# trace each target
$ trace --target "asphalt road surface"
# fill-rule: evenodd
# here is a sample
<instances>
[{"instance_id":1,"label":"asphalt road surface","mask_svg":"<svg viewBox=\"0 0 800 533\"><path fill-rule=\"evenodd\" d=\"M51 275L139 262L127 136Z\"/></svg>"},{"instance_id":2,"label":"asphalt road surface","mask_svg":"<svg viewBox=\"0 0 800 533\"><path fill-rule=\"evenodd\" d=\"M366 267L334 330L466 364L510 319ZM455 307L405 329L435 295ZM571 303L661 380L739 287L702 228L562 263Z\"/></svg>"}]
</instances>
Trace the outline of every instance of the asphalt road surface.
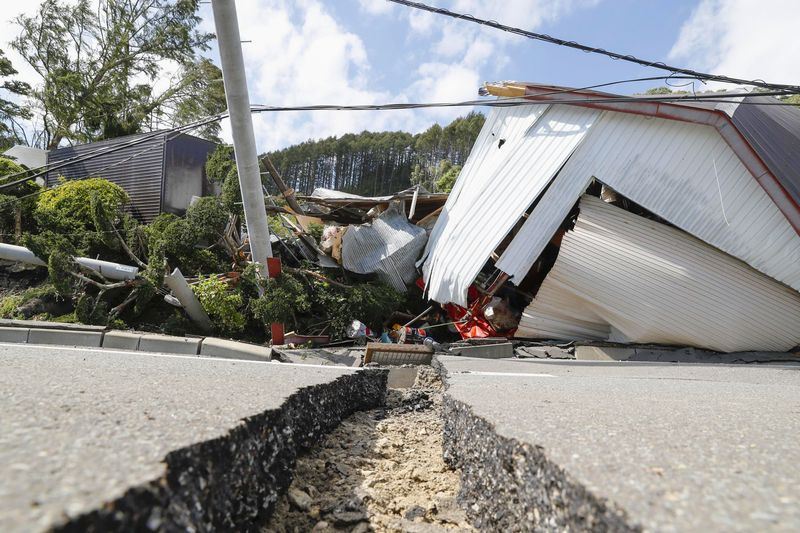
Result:
<instances>
[{"instance_id":1,"label":"asphalt road surface","mask_svg":"<svg viewBox=\"0 0 800 533\"><path fill-rule=\"evenodd\" d=\"M446 394L470 407L473 413L492 424L497 435L542 447L547 458L596 495L612 501L627 512L631 522L655 531L800 531L800 368L785 366L718 365L521 360L482 360L443 356L450 386Z\"/></svg>"},{"instance_id":2,"label":"asphalt road surface","mask_svg":"<svg viewBox=\"0 0 800 533\"><path fill-rule=\"evenodd\" d=\"M342 367L321 367L77 348L0 344L0 532L41 530L93 509L123 494L127 489L158 478L164 471L163 457L172 450L226 434L244 418L280 406L285 399L302 387L327 383L355 370Z\"/></svg>"}]
</instances>

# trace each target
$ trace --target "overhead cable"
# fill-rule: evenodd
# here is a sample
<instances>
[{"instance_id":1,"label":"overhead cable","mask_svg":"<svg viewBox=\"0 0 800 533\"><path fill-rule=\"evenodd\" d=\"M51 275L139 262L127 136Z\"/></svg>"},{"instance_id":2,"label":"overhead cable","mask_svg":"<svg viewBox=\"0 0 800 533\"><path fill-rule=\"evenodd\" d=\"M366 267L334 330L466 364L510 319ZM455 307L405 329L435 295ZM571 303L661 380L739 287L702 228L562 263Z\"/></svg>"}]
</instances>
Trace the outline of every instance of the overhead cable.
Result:
<instances>
[{"instance_id":1,"label":"overhead cable","mask_svg":"<svg viewBox=\"0 0 800 533\"><path fill-rule=\"evenodd\" d=\"M706 73L685 68L668 65L660 61L652 61L639 58L629 54L622 54L568 40L557 38L546 34L538 33L507 25L491 20L482 19L468 14L455 12L447 9L428 5L423 3L407 0L386 0L391 2L409 7L474 23L536 40L579 50L588 53L594 53L606 56L616 60L621 60L641 65L647 67L651 67L686 75L707 81L714 81L734 84L755 86L770 89L784 89L799 90L800 86L769 83L762 80L748 80L721 75Z\"/></svg>"}]
</instances>

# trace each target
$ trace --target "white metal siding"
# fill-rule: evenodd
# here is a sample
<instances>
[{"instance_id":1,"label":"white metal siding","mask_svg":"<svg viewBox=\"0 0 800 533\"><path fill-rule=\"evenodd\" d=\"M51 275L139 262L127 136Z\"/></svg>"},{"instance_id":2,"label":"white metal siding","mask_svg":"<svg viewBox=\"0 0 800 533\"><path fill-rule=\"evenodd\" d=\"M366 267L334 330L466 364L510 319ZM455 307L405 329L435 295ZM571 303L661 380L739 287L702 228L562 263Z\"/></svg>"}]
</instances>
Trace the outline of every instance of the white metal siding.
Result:
<instances>
[{"instance_id":1,"label":"white metal siding","mask_svg":"<svg viewBox=\"0 0 800 533\"><path fill-rule=\"evenodd\" d=\"M784 351L800 344L800 295L735 259L676 229L635 215L585 195L581 200L579 217L575 229L564 236L558 258L536 297L525 311L517 335L523 337L602 339L633 342L690 345L721 351L769 350Z\"/></svg>"},{"instance_id":2,"label":"white metal siding","mask_svg":"<svg viewBox=\"0 0 800 533\"><path fill-rule=\"evenodd\" d=\"M430 299L443 303L450 301L465 306L467 290L490 255L548 183L585 136L600 113L596 110L566 106L550 107L544 113L539 106L496 109L491 113L444 209L430 237L423 269ZM500 147L500 139L506 139Z\"/></svg>"},{"instance_id":3,"label":"white metal siding","mask_svg":"<svg viewBox=\"0 0 800 533\"><path fill-rule=\"evenodd\" d=\"M519 285L527 275L529 271L560 226L577 200L586 190L592 179L590 175L575 173L562 173L558 174L517 234L496 263L497 268L510 275L512 283Z\"/></svg>"},{"instance_id":4,"label":"white metal siding","mask_svg":"<svg viewBox=\"0 0 800 533\"><path fill-rule=\"evenodd\" d=\"M566 179L594 177L673 224L708 243L744 261L762 272L800 291L800 238L774 203L714 128L706 126L612 112L606 112L567 163L561 173Z\"/></svg>"}]
</instances>

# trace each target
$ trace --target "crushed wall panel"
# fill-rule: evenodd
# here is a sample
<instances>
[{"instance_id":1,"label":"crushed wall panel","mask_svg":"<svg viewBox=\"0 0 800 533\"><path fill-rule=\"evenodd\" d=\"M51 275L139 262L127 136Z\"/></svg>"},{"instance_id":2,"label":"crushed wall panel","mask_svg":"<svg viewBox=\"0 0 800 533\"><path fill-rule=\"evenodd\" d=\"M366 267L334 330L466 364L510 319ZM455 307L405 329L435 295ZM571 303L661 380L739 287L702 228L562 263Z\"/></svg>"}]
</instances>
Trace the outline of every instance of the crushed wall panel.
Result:
<instances>
[{"instance_id":1,"label":"crushed wall panel","mask_svg":"<svg viewBox=\"0 0 800 533\"><path fill-rule=\"evenodd\" d=\"M590 196L581 198L579 218L574 229L565 234L557 260L535 298L524 312L517 336L688 345L726 352L755 350L786 351L800 344L800 294L682 231L635 215Z\"/></svg>"},{"instance_id":2,"label":"crushed wall panel","mask_svg":"<svg viewBox=\"0 0 800 533\"><path fill-rule=\"evenodd\" d=\"M715 129L707 126L619 113L607 112L602 121L595 125L561 171L559 179L578 180L594 176L626 197L694 236L747 263L756 269L800 291L800 237L770 198Z\"/></svg>"},{"instance_id":3,"label":"crushed wall panel","mask_svg":"<svg viewBox=\"0 0 800 533\"><path fill-rule=\"evenodd\" d=\"M597 110L566 106L549 107L546 111L540 106L522 106L514 108L499 108L492 111L430 237L424 258L423 271L429 298L442 303L451 302L466 306L466 292L490 255L505 237L584 138L600 114Z\"/></svg>"}]
</instances>

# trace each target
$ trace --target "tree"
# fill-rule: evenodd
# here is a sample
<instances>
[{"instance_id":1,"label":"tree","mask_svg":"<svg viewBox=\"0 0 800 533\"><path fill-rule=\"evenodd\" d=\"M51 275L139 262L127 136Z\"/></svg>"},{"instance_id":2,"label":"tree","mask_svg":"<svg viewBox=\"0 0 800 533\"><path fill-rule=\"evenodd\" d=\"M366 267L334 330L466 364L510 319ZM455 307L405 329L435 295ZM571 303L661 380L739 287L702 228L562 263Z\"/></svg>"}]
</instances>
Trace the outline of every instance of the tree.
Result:
<instances>
[{"instance_id":1,"label":"tree","mask_svg":"<svg viewBox=\"0 0 800 533\"><path fill-rule=\"evenodd\" d=\"M270 154L271 158L288 185L295 190L310 193L316 186L369 195L386 194L402 190L413 184L420 184L431 190L439 190L438 182L451 167L463 165L484 123L484 116L479 113L471 113L455 120L443 128L437 124L416 136L405 132L365 132L318 140L310 140ZM457 175L456 171L442 182L443 187Z\"/></svg>"},{"instance_id":2,"label":"tree","mask_svg":"<svg viewBox=\"0 0 800 533\"><path fill-rule=\"evenodd\" d=\"M64 140L86 142L138 132L153 126L148 121L165 115L172 116L177 106L198 83L199 75L185 75L205 68L195 63L197 52L206 49L212 35L196 31L200 20L197 14L198 0L99 0L96 8L91 0L45 0L34 16L19 16L16 20L22 31L12 45L41 78L41 83L30 92L42 119L45 147L54 149ZM185 74L160 93L154 91L150 81L162 76L165 62L179 66Z\"/></svg>"},{"instance_id":3,"label":"tree","mask_svg":"<svg viewBox=\"0 0 800 533\"><path fill-rule=\"evenodd\" d=\"M17 120L30 118L30 110L25 106L10 100L0 97L0 148L7 148L19 142L21 129ZM18 73L1 48L0 51L0 85L1 90L19 97L27 96L31 88L27 83L8 78Z\"/></svg>"},{"instance_id":4,"label":"tree","mask_svg":"<svg viewBox=\"0 0 800 533\"><path fill-rule=\"evenodd\" d=\"M184 68L183 79L186 84L185 95L177 103L173 117L173 125L178 126L188 124L209 116L221 113L226 110L227 106L221 70L208 59L204 58ZM221 129L220 122L216 121L201 127L196 131L197 135L220 144L223 143L219 136Z\"/></svg>"}]
</instances>

